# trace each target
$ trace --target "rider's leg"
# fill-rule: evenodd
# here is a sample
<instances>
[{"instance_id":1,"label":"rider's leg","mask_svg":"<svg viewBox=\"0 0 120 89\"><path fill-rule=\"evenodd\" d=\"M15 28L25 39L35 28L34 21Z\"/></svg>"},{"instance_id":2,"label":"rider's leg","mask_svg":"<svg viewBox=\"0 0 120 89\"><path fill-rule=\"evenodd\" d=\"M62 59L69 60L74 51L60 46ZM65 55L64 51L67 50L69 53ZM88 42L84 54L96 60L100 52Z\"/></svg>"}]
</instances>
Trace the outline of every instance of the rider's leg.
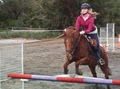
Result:
<instances>
[{"instance_id":1,"label":"rider's leg","mask_svg":"<svg viewBox=\"0 0 120 89\"><path fill-rule=\"evenodd\" d=\"M96 34L88 34L87 36L91 37L91 38L96 40L97 44L97 48L95 52L96 58L98 63L99 61L101 64L101 53L99 41L97 32ZM102 66L104 64L102 61Z\"/></svg>"}]
</instances>

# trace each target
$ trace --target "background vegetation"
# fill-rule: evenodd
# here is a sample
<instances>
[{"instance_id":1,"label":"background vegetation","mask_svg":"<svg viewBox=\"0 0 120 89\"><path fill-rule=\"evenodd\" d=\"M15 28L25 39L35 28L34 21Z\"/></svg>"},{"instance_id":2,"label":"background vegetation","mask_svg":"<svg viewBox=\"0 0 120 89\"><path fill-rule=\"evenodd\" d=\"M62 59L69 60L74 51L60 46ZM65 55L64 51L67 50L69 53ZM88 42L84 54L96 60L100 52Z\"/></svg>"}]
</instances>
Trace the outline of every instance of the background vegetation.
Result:
<instances>
[{"instance_id":1,"label":"background vegetation","mask_svg":"<svg viewBox=\"0 0 120 89\"><path fill-rule=\"evenodd\" d=\"M119 31L120 19L120 0L1 0L0 3L0 29L2 30L11 29L11 27L33 27L37 28L38 27L50 29L62 29L66 27L71 25L73 26L75 25L75 21L77 17L80 13L80 7L82 3L86 2L90 4L94 11L98 12L99 14L99 15L95 21L96 25L99 27L106 26L106 23L115 23ZM119 32L118 30L117 32Z\"/></svg>"},{"instance_id":2,"label":"background vegetation","mask_svg":"<svg viewBox=\"0 0 120 89\"><path fill-rule=\"evenodd\" d=\"M5 39L16 38L20 38L33 39L40 39L38 40L45 39L54 38L62 34L61 32L53 32L55 31L49 32L15 32L8 30L6 31L0 32L0 39Z\"/></svg>"}]
</instances>

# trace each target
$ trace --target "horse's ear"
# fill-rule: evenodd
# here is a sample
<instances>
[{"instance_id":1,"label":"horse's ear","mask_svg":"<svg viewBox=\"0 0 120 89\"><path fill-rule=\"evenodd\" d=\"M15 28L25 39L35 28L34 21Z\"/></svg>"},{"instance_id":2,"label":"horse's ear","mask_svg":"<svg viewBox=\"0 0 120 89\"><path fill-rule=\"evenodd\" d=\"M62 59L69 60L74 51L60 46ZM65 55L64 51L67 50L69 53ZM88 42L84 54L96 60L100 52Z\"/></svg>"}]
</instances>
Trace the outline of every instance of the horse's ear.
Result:
<instances>
[{"instance_id":1,"label":"horse's ear","mask_svg":"<svg viewBox=\"0 0 120 89\"><path fill-rule=\"evenodd\" d=\"M65 32L68 30L65 28L64 31Z\"/></svg>"},{"instance_id":2,"label":"horse's ear","mask_svg":"<svg viewBox=\"0 0 120 89\"><path fill-rule=\"evenodd\" d=\"M66 34L66 27L64 30L64 37Z\"/></svg>"}]
</instances>

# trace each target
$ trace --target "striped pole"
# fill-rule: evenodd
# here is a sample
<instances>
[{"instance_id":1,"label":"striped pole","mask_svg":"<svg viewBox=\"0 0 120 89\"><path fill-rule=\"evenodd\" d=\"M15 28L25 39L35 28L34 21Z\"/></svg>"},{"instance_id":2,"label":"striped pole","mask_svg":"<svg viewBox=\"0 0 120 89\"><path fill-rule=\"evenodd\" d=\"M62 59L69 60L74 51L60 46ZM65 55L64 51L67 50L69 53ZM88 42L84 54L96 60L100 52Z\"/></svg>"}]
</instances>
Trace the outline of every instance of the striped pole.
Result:
<instances>
[{"instance_id":1,"label":"striped pole","mask_svg":"<svg viewBox=\"0 0 120 89\"><path fill-rule=\"evenodd\" d=\"M10 73L9 72L8 77L20 79L24 79L37 80L52 81L64 82L75 83L83 83L92 84L96 84L111 85L120 85L120 80L118 80L112 79L114 80L110 79L105 79L99 78L87 77L75 75L76 76L64 75L51 76L41 75L36 75L24 74L20 74Z\"/></svg>"}]
</instances>

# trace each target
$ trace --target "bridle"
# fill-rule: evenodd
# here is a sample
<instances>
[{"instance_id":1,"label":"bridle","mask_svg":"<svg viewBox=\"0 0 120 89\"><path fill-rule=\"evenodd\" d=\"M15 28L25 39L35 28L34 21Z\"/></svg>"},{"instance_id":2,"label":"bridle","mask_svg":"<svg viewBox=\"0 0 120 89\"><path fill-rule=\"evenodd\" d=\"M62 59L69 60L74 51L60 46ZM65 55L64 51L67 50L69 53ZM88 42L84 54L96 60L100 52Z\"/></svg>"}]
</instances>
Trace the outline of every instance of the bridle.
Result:
<instances>
[{"instance_id":1,"label":"bridle","mask_svg":"<svg viewBox=\"0 0 120 89\"><path fill-rule=\"evenodd\" d=\"M80 41L82 35L79 35L79 37L77 41L78 42L73 43L77 45L74 45L74 46L73 50L66 50L66 52L69 52L72 56L76 50L77 47ZM65 36L68 37L72 37L70 36Z\"/></svg>"}]
</instances>

